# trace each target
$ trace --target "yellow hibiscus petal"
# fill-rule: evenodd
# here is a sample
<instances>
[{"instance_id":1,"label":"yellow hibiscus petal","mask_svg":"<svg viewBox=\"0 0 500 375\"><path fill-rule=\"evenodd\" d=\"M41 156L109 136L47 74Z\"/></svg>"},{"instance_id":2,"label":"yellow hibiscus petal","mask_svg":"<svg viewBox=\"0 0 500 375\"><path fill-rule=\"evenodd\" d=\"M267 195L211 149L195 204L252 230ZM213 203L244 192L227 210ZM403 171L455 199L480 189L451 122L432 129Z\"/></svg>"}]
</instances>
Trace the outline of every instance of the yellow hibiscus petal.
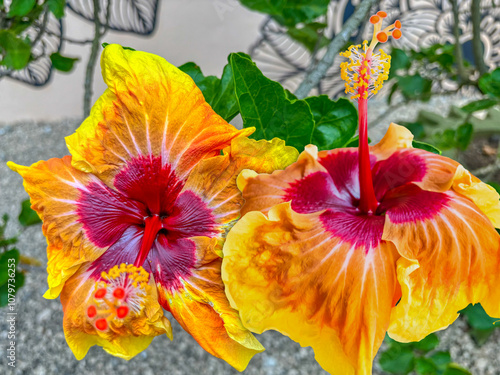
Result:
<instances>
[{"instance_id":1,"label":"yellow hibiscus petal","mask_svg":"<svg viewBox=\"0 0 500 375\"><path fill-rule=\"evenodd\" d=\"M297 160L298 152L294 147L285 146L285 142L277 138L270 141L263 140L257 141L242 137L233 140L230 147L226 148L223 155L204 160L195 167L189 177L183 189L192 191L202 198L212 212L217 223L224 225L240 217L240 210L243 205L244 201L236 183L236 178L243 169L250 168L260 173L269 173L286 167Z\"/></svg>"},{"instance_id":2,"label":"yellow hibiscus petal","mask_svg":"<svg viewBox=\"0 0 500 375\"><path fill-rule=\"evenodd\" d=\"M45 295L46 298L57 298L65 282L69 278L77 271L81 264L97 259L105 250L94 245L88 240L77 213L77 203L81 191L86 190L86 186L93 177L76 169L71 164L71 156L65 156L64 158L38 162L29 167L22 166L9 162L8 166L22 176L24 180L23 184L31 199L32 208L37 212L43 222L42 230L47 239L48 246L47 248L48 264L47 268L49 289Z\"/></svg>"},{"instance_id":3,"label":"yellow hibiscus petal","mask_svg":"<svg viewBox=\"0 0 500 375\"><path fill-rule=\"evenodd\" d=\"M114 309L94 297L100 286L96 287L96 282L90 275L89 266L83 267L66 282L61 294L61 301L64 313L63 326L66 339L69 346L78 360L83 359L91 347L95 345L101 346L107 352L115 356L126 359L130 359L147 348L155 336L166 334L172 340L172 333L170 323L164 316L163 311L158 302L158 298L153 279L151 277L146 294L140 297L141 309L136 312L130 311L125 318L104 319L109 316L105 309ZM96 314L88 309L93 309L101 302L105 307L98 308ZM112 293L108 290L108 295ZM104 325L100 327L100 322Z\"/></svg>"},{"instance_id":4,"label":"yellow hibiscus petal","mask_svg":"<svg viewBox=\"0 0 500 375\"><path fill-rule=\"evenodd\" d=\"M398 125L394 123L391 123L386 133L382 139L377 145L370 147L370 153L376 156L378 160L386 159L392 155L395 151L402 149L408 148L412 148L412 142L414 137L412 133L405 127Z\"/></svg>"},{"instance_id":5,"label":"yellow hibiscus petal","mask_svg":"<svg viewBox=\"0 0 500 375\"><path fill-rule=\"evenodd\" d=\"M461 166L457 168L453 183L452 189L458 193L472 200L477 207L488 217L496 228L500 228L500 196L494 188L484 183L474 176L464 168Z\"/></svg>"},{"instance_id":6,"label":"yellow hibiscus petal","mask_svg":"<svg viewBox=\"0 0 500 375\"><path fill-rule=\"evenodd\" d=\"M312 346L316 354L316 359L325 370L333 374L371 374L372 361L385 335L394 298L397 293L395 269L396 250L392 244L381 242L371 249L346 241L326 231L320 220L321 213L309 214L300 214L293 212L288 202L272 207L267 217L260 212L249 212L232 228L225 242L222 276L231 305L238 309L244 325L252 331L259 333L271 329L277 330L305 346Z\"/></svg>"},{"instance_id":7,"label":"yellow hibiscus petal","mask_svg":"<svg viewBox=\"0 0 500 375\"><path fill-rule=\"evenodd\" d=\"M394 243L402 257L398 261L397 272L402 291L402 298L392 312L390 326L388 332L391 337L402 342L419 341L432 332L446 328L458 317L458 311L464 308L470 303L485 303L491 316L500 317L499 293L497 287L500 282L500 237L496 232L488 218L469 199L450 191L446 193L434 193L445 197L441 207L432 215L422 210L426 217L411 221L399 222L388 211L383 235L383 239ZM427 199L426 210L433 210L431 199Z\"/></svg>"},{"instance_id":8,"label":"yellow hibiscus petal","mask_svg":"<svg viewBox=\"0 0 500 375\"><path fill-rule=\"evenodd\" d=\"M246 129L239 131L217 115L205 101L203 95L190 77L158 56L144 52L127 50L118 45L109 45L104 49L101 59L102 74L108 88L93 107L90 115L74 134L66 138L67 145L73 157L73 165L82 171L95 173L102 179L107 181L112 177L131 159L141 155L161 156L163 163L171 163L179 176L183 177L203 158L217 155L219 151L229 145L232 139L251 134L254 129Z\"/></svg>"}]
</instances>

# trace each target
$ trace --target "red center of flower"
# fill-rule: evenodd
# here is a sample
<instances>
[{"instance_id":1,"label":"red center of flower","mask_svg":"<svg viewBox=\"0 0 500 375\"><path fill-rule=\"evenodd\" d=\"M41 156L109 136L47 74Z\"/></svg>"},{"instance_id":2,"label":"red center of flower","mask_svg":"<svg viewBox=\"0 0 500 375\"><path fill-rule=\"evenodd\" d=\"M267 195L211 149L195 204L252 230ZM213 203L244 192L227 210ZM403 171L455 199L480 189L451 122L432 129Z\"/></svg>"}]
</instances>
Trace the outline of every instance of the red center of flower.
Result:
<instances>
[{"instance_id":1,"label":"red center of flower","mask_svg":"<svg viewBox=\"0 0 500 375\"><path fill-rule=\"evenodd\" d=\"M195 254L196 248L194 241L189 238L200 236L212 236L216 233L214 216L199 196L188 190L183 190L185 182L178 178L169 164L162 164L161 158L152 156L134 158L114 177L114 190L97 180L89 184L85 190L81 190L77 212L87 236L96 246L107 249L102 256L93 263L93 277L99 278L102 271L107 271L114 266L123 263L133 264L137 267L141 266L148 272L152 273L156 281L168 288L176 288L180 286L179 277L189 277L196 260Z\"/></svg>"},{"instance_id":2,"label":"red center of flower","mask_svg":"<svg viewBox=\"0 0 500 375\"><path fill-rule=\"evenodd\" d=\"M422 181L426 172L426 165L423 159L410 149L398 151L386 160L376 161L374 156L370 156L370 177L373 181L374 194L379 203L375 212L365 212L359 207L362 187L360 182L358 149L340 149L327 153L320 153L319 161L328 171L312 173L290 185L283 200L290 201L294 211L301 213L312 213L325 210L320 216L325 230L356 246L364 246L367 251L377 246L381 241L385 218L388 213L392 222L402 223L431 218L445 206L449 199L446 194L421 190L414 182Z\"/></svg>"}]
</instances>

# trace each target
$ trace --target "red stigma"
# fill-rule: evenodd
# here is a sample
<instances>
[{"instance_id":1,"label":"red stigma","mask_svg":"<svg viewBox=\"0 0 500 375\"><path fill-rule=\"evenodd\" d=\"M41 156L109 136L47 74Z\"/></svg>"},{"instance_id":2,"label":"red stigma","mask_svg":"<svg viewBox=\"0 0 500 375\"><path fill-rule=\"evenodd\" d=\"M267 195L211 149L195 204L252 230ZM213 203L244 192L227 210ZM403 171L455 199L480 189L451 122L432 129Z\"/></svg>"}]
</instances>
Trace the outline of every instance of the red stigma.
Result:
<instances>
[{"instance_id":1,"label":"red stigma","mask_svg":"<svg viewBox=\"0 0 500 375\"><path fill-rule=\"evenodd\" d=\"M383 18L387 17L387 13L383 11L378 11L377 14L379 17Z\"/></svg>"},{"instance_id":2,"label":"red stigma","mask_svg":"<svg viewBox=\"0 0 500 375\"><path fill-rule=\"evenodd\" d=\"M92 318L96 316L97 314L97 310L95 306L93 305L92 305L88 307L87 312L87 316L90 318Z\"/></svg>"},{"instance_id":3,"label":"red stigma","mask_svg":"<svg viewBox=\"0 0 500 375\"><path fill-rule=\"evenodd\" d=\"M394 24L396 29L400 29L402 26L401 22L399 21L401 20L396 20Z\"/></svg>"},{"instance_id":4,"label":"red stigma","mask_svg":"<svg viewBox=\"0 0 500 375\"><path fill-rule=\"evenodd\" d=\"M375 24L379 22L380 21L380 17L376 15L374 15L370 17L370 23Z\"/></svg>"},{"instance_id":5,"label":"red stigma","mask_svg":"<svg viewBox=\"0 0 500 375\"><path fill-rule=\"evenodd\" d=\"M129 308L126 306L119 306L116 311L116 316L121 319L125 318L127 315L129 311Z\"/></svg>"},{"instance_id":6,"label":"red stigma","mask_svg":"<svg viewBox=\"0 0 500 375\"><path fill-rule=\"evenodd\" d=\"M123 288L119 287L113 291L113 296L117 299L123 299L125 296L125 290Z\"/></svg>"},{"instance_id":7,"label":"red stigma","mask_svg":"<svg viewBox=\"0 0 500 375\"><path fill-rule=\"evenodd\" d=\"M398 29L397 29L392 32L392 37L395 39L400 39L402 35L402 32Z\"/></svg>"},{"instance_id":8,"label":"red stigma","mask_svg":"<svg viewBox=\"0 0 500 375\"><path fill-rule=\"evenodd\" d=\"M107 319L101 318L95 322L95 326L98 330L103 331L104 331L108 328L108 324L106 320Z\"/></svg>"},{"instance_id":9,"label":"red stigma","mask_svg":"<svg viewBox=\"0 0 500 375\"><path fill-rule=\"evenodd\" d=\"M94 297L97 299L102 299L106 296L107 290L106 292L106 288L100 288L95 292Z\"/></svg>"}]
</instances>

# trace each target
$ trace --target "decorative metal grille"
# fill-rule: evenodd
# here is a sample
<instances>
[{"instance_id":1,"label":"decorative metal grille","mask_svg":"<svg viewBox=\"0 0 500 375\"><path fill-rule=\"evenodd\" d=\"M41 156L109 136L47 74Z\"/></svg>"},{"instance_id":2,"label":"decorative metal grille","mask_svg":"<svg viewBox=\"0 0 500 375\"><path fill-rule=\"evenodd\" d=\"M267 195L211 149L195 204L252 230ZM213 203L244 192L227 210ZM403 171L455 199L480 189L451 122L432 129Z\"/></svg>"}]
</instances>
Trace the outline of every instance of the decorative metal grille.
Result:
<instances>
[{"instance_id":1,"label":"decorative metal grille","mask_svg":"<svg viewBox=\"0 0 500 375\"><path fill-rule=\"evenodd\" d=\"M29 37L34 42L32 50L35 59L29 63L23 70L10 70L0 65L0 75L8 77L25 83L34 86L42 86L48 82L50 78L52 70L52 64L50 58L50 54L60 51L62 44L61 37L63 33L63 26L60 20L56 19L53 15L48 13L48 18L45 27L45 32L40 34L41 26L43 22L43 14L39 21L35 23L25 31L25 36Z\"/></svg>"},{"instance_id":2,"label":"decorative metal grille","mask_svg":"<svg viewBox=\"0 0 500 375\"><path fill-rule=\"evenodd\" d=\"M50 54L61 51L63 40L63 26L61 21L56 19L50 12L44 32L38 37L43 20L43 15L33 26L26 30L26 36L35 42L32 50L35 57L24 69L7 71L5 67L0 66L0 77L4 76L35 86L43 86L50 80L52 69ZM99 17L101 24L105 25L107 17L109 22L108 27L116 31L133 33L141 35L149 35L155 30L159 0L102 0L100 4L100 13ZM93 0L68 0L67 5L74 13L90 21L94 20ZM109 18L106 12L109 8Z\"/></svg>"},{"instance_id":3,"label":"decorative metal grille","mask_svg":"<svg viewBox=\"0 0 500 375\"><path fill-rule=\"evenodd\" d=\"M398 40L389 39L394 47L418 50L436 43L454 43L453 31L453 15L451 9L451 3L447 0L382 0L377 8L371 11L384 10L388 15L388 24L399 18L403 24L403 37ZM292 92L298 87L313 57L307 49L287 35L286 29L270 18L261 26L261 37L251 49L251 55L264 74L270 78L279 81ZM482 0L481 5L481 39L483 44L485 63L491 68L498 66L500 62L500 0ZM327 37L333 37L341 30L344 23L350 16L360 0L335 0L330 3L327 15L320 20L328 25L326 32ZM460 40L464 50L464 56L469 62L474 63L472 51L472 24L470 10L472 0L463 0L458 3L461 34ZM312 94L327 94L333 97L343 93L344 85L340 78L339 63L335 63L329 70L326 77ZM361 28L351 38L359 42L370 37L371 30ZM320 59L325 49L319 51L315 58ZM448 82L447 87L453 87L453 82Z\"/></svg>"}]
</instances>

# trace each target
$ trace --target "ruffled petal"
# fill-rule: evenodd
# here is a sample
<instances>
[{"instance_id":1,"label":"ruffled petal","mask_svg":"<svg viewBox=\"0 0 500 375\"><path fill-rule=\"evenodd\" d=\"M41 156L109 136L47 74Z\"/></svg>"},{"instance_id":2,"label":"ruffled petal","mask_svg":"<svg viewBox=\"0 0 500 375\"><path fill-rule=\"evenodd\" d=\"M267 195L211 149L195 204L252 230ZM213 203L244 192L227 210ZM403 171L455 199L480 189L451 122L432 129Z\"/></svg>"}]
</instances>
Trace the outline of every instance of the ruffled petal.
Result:
<instances>
[{"instance_id":1,"label":"ruffled petal","mask_svg":"<svg viewBox=\"0 0 500 375\"><path fill-rule=\"evenodd\" d=\"M65 156L64 158L38 162L29 167L22 166L9 162L8 166L22 176L24 180L24 187L30 196L32 207L38 214L43 221L43 232L47 239L48 245L47 251L48 261L47 269L49 289L45 294L46 298L57 298L66 280L72 276L83 263L96 260L106 249L95 245L89 241L78 215L78 202L82 192L86 191L88 185L96 178L71 167L71 156Z\"/></svg>"},{"instance_id":2,"label":"ruffled petal","mask_svg":"<svg viewBox=\"0 0 500 375\"><path fill-rule=\"evenodd\" d=\"M224 150L224 155L219 156L202 161L194 168L184 187L184 191L190 191L196 193L206 204L213 214L217 224L222 225L229 223L239 217L244 201L236 183L237 176L244 169L250 169L254 172L245 171L244 176L248 173L270 173L276 170L281 170L297 160L298 152L295 148L286 146L284 141L276 138L271 141L262 140L257 141L242 137L232 141L231 146Z\"/></svg>"},{"instance_id":3,"label":"ruffled petal","mask_svg":"<svg viewBox=\"0 0 500 375\"><path fill-rule=\"evenodd\" d=\"M324 369L333 374L371 374L372 361L384 337L397 290L395 272L396 252L393 244L378 241L378 245L373 248L366 243L357 245L354 238L343 239L344 235L329 227L321 217L322 213L312 214L298 214L292 210L289 202L272 207L267 217L260 212L248 212L230 231L225 243L222 276L231 305L238 309L244 325L252 331L259 333L271 329L277 330L305 346L312 346L315 351L317 360Z\"/></svg>"},{"instance_id":4,"label":"ruffled petal","mask_svg":"<svg viewBox=\"0 0 500 375\"><path fill-rule=\"evenodd\" d=\"M326 169L317 161L318 150L316 146L308 145L300 155L297 161L284 170L279 170L275 171L271 174L264 173L259 175L255 171L245 170L238 176L237 183L238 187L241 191L245 200L245 204L241 211L242 216L251 211L258 211L267 212L272 207L285 201L290 200L287 196L287 190L293 182L300 180L309 175L318 172L327 173Z\"/></svg>"},{"instance_id":5,"label":"ruffled petal","mask_svg":"<svg viewBox=\"0 0 500 375\"><path fill-rule=\"evenodd\" d=\"M398 125L394 123L391 123L386 133L379 143L374 146L370 147L370 154L375 156L379 160L383 160L388 158L396 151L401 149L412 148L412 142L414 137L412 133L405 127Z\"/></svg>"},{"instance_id":6,"label":"ruffled petal","mask_svg":"<svg viewBox=\"0 0 500 375\"><path fill-rule=\"evenodd\" d=\"M398 279L402 289L402 298L393 310L389 330L390 336L399 341L419 341L430 333L445 328L458 317L458 311L464 308L470 303L485 303L488 307L488 313L496 317L500 317L500 294L497 289L500 282L500 237L496 232L490 221L472 201L452 191L444 193L426 192L411 184L393 192L384 204L394 206L386 211L386 221L382 239L393 242L402 257L398 260L397 269Z\"/></svg>"},{"instance_id":7,"label":"ruffled petal","mask_svg":"<svg viewBox=\"0 0 500 375\"><path fill-rule=\"evenodd\" d=\"M73 157L73 165L80 170L97 174L101 179L108 181L132 158L151 155L160 156L163 164L170 163L182 179L203 158L217 155L219 151L229 145L231 140L237 137L251 134L254 129L246 129L239 131L219 117L205 101L203 95L190 77L158 56L144 52L127 50L118 45L107 45L102 54L101 65L104 80L108 88L95 104L90 115L74 134L66 138L67 145Z\"/></svg>"},{"instance_id":8,"label":"ruffled petal","mask_svg":"<svg viewBox=\"0 0 500 375\"><path fill-rule=\"evenodd\" d=\"M454 178L452 189L458 193L472 200L477 207L488 217L496 228L500 228L500 196L494 188L484 183L470 173L461 166L459 166L456 171Z\"/></svg>"},{"instance_id":9,"label":"ruffled petal","mask_svg":"<svg viewBox=\"0 0 500 375\"><path fill-rule=\"evenodd\" d=\"M144 296L140 302L142 309L136 313L130 312L124 319L113 319L106 322L105 326L100 326L99 319L105 320L99 313L89 312L89 308L95 308L96 304L94 297L96 290L96 280L91 277L92 271L87 266L83 267L66 282L61 294L61 299L64 315L63 324L65 336L69 346L78 360L83 359L92 345L102 346L104 350L113 355L121 358L130 359L147 348L155 336L166 334L172 340L172 333L170 323L164 316L163 311L158 302L158 297L154 283L151 278L148 289L148 294Z\"/></svg>"},{"instance_id":10,"label":"ruffled petal","mask_svg":"<svg viewBox=\"0 0 500 375\"><path fill-rule=\"evenodd\" d=\"M159 284L160 296L160 302L165 309L169 310L182 327L209 353L224 360L239 371L244 371L252 357L265 349L262 346L250 332L242 324L237 311L231 308L224 292L224 286L221 279L221 259L215 252L216 240L201 237L196 239L198 256L199 260L192 272L190 277L181 279L182 287L176 290L166 288Z\"/></svg>"}]
</instances>

